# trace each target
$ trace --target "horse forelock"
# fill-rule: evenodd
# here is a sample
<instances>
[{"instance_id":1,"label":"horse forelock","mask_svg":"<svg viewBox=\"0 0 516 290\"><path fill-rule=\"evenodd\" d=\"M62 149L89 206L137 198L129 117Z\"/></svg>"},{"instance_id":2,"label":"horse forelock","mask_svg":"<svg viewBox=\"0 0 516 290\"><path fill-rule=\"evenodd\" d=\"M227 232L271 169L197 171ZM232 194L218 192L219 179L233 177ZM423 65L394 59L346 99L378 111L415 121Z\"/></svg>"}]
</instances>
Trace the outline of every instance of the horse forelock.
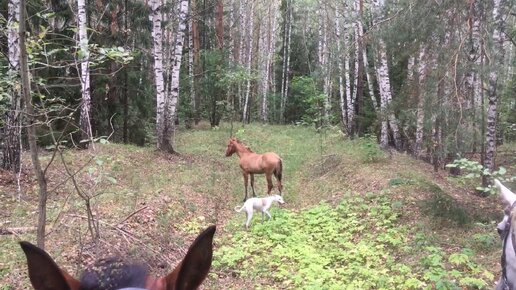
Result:
<instances>
[{"instance_id":1,"label":"horse forelock","mask_svg":"<svg viewBox=\"0 0 516 290\"><path fill-rule=\"evenodd\" d=\"M146 279L148 274L148 270L145 266L137 264L130 264L116 257L99 260L91 267L84 272L81 278L81 286L80 290L114 290L124 288L145 288Z\"/></svg>"}]
</instances>

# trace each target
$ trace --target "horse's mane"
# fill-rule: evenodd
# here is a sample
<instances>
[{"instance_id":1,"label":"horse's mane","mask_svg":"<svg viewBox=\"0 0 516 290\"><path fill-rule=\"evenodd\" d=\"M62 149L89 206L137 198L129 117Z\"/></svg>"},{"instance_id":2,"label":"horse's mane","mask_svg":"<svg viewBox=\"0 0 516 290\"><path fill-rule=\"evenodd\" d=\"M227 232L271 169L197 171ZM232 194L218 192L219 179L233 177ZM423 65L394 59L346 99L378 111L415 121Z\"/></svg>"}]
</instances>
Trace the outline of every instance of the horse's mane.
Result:
<instances>
[{"instance_id":1,"label":"horse's mane","mask_svg":"<svg viewBox=\"0 0 516 290\"><path fill-rule=\"evenodd\" d=\"M237 143L241 145L250 152L253 153L255 153L252 149L243 143L239 140L237 139L235 139Z\"/></svg>"},{"instance_id":2,"label":"horse's mane","mask_svg":"<svg viewBox=\"0 0 516 290\"><path fill-rule=\"evenodd\" d=\"M121 258L116 257L99 260L91 267L82 274L81 281L81 290L113 290L131 287L138 287L142 288L145 287L145 280L148 273L148 268L142 265L126 263Z\"/></svg>"}]
</instances>

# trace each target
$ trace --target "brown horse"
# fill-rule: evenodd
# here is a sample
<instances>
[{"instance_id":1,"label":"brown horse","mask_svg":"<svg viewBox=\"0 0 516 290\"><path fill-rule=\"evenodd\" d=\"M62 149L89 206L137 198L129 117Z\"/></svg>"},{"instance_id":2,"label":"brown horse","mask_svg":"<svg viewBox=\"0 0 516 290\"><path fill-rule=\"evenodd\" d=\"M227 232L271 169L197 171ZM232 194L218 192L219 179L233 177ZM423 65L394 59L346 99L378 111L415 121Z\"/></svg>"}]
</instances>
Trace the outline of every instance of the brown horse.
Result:
<instances>
[{"instance_id":1,"label":"brown horse","mask_svg":"<svg viewBox=\"0 0 516 290\"><path fill-rule=\"evenodd\" d=\"M46 252L28 242L19 242L27 258L29 278L35 290L112 290L121 289L144 290L189 290L197 289L207 275L211 266L213 250L213 238L215 231L215 226L210 226L199 235L190 247L185 257L174 270L165 277L157 278L150 277L146 268L140 265L127 264L119 259L105 259L97 261L93 267L83 273L81 280L77 280L60 268Z\"/></svg>"},{"instance_id":2,"label":"brown horse","mask_svg":"<svg viewBox=\"0 0 516 290\"><path fill-rule=\"evenodd\" d=\"M265 173L268 187L267 193L269 196L273 187L272 180L273 173L277 180L277 187L281 195L282 193L282 160L275 152L269 152L261 154L256 153L235 138L230 138L225 154L228 157L236 153L239 158L239 164L243 174L245 189L245 195L244 202L247 198L248 177L250 174L252 192L255 197L254 184L254 174L261 174Z\"/></svg>"}]
</instances>

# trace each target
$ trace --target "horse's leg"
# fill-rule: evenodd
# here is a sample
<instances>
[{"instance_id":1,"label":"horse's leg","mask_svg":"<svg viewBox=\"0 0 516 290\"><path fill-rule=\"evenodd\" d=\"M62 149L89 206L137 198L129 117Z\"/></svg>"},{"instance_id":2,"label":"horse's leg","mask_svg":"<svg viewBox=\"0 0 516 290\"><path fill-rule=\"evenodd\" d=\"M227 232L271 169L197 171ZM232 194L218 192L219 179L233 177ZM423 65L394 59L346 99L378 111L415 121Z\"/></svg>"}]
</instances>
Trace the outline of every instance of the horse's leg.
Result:
<instances>
[{"instance_id":1,"label":"horse's leg","mask_svg":"<svg viewBox=\"0 0 516 290\"><path fill-rule=\"evenodd\" d=\"M266 173L267 187L268 188L267 195L270 195L271 191L273 187L272 180L272 173Z\"/></svg>"},{"instance_id":2,"label":"horse's leg","mask_svg":"<svg viewBox=\"0 0 516 290\"><path fill-rule=\"evenodd\" d=\"M281 196L282 194L282 163L281 159L280 159L278 164L274 170L273 172L276 178L277 182L277 187L280 193Z\"/></svg>"},{"instance_id":3,"label":"horse's leg","mask_svg":"<svg viewBox=\"0 0 516 290\"><path fill-rule=\"evenodd\" d=\"M250 178L251 186L253 194L253 197L257 196L255 195L254 184L254 174L250 173Z\"/></svg>"},{"instance_id":4,"label":"horse's leg","mask_svg":"<svg viewBox=\"0 0 516 290\"><path fill-rule=\"evenodd\" d=\"M248 174L247 172L243 172L244 181L245 191L245 196L243 201L245 202L247 200L247 196L248 180Z\"/></svg>"}]
</instances>

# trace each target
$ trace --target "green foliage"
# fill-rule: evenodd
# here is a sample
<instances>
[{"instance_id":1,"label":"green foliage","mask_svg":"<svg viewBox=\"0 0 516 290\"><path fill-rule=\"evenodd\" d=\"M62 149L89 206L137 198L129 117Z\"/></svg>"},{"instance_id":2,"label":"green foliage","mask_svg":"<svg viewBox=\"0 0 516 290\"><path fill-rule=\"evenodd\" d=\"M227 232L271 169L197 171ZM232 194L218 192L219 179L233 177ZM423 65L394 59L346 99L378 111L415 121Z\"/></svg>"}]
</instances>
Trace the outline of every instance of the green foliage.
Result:
<instances>
[{"instance_id":1,"label":"green foliage","mask_svg":"<svg viewBox=\"0 0 516 290\"><path fill-rule=\"evenodd\" d=\"M373 163L381 161L385 158L385 153L381 149L378 144L374 135L367 134L363 137L359 138L360 145L361 151L361 158L363 162L368 163Z\"/></svg>"},{"instance_id":2,"label":"green foliage","mask_svg":"<svg viewBox=\"0 0 516 290\"><path fill-rule=\"evenodd\" d=\"M505 177L505 175L507 172L506 168L500 167L496 171L490 172L488 168L486 168L476 161L470 160L466 158L461 158L453 161L453 163L445 165L448 168L458 168L465 171L467 175L461 175L462 178L467 179L478 179L483 176L488 176L494 179L499 179L503 181L509 181L516 180L516 176ZM494 186L490 185L486 187L478 186L477 185L476 190L479 191L492 194L497 194L497 190Z\"/></svg>"},{"instance_id":3,"label":"green foliage","mask_svg":"<svg viewBox=\"0 0 516 290\"><path fill-rule=\"evenodd\" d=\"M468 224L471 220L471 219L465 209L458 204L452 197L447 194L443 192L434 192L433 196L428 200L425 201L424 205L424 209L427 214L432 217L436 219L447 220L451 221L461 226Z\"/></svg>"},{"instance_id":4,"label":"green foliage","mask_svg":"<svg viewBox=\"0 0 516 290\"><path fill-rule=\"evenodd\" d=\"M314 78L306 76L296 76L292 79L291 90L291 94L286 105L285 114L285 122L289 123L320 124L322 113L324 96L318 89Z\"/></svg>"},{"instance_id":5,"label":"green foliage","mask_svg":"<svg viewBox=\"0 0 516 290\"><path fill-rule=\"evenodd\" d=\"M244 231L241 225L231 224L233 235L223 238L220 248L216 251L213 266L221 272L232 272L247 278L266 278L272 280L283 289L453 289L475 287L486 287L492 276L471 260L473 252L466 248L450 254L449 259L445 257L441 248L434 246L428 246L421 252L411 253L409 227L397 223L402 209L393 205L385 194L368 194L365 198L355 195L348 195L335 207L323 202L316 206L297 212L273 209L273 219L262 223L256 218L249 232ZM398 255L403 254L421 256L421 261L412 265L400 260Z\"/></svg>"}]
</instances>

